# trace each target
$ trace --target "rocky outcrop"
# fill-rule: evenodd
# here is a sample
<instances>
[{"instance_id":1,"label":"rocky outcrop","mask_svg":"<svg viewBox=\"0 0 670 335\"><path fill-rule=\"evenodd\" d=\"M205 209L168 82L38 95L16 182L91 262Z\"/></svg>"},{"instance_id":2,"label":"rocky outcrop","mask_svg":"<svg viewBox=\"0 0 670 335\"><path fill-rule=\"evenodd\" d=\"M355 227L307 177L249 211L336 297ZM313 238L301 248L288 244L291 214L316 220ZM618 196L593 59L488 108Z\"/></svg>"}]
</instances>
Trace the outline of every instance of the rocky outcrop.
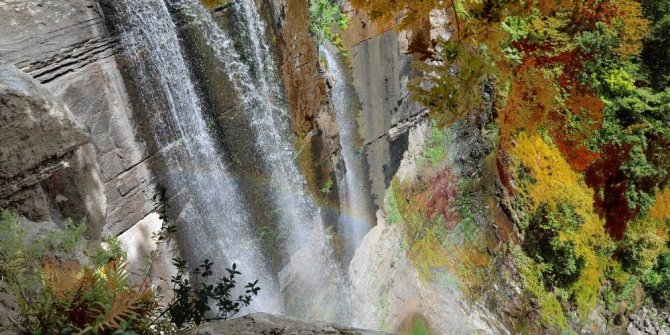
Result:
<instances>
[{"instance_id":1,"label":"rocky outcrop","mask_svg":"<svg viewBox=\"0 0 670 335\"><path fill-rule=\"evenodd\" d=\"M48 219L49 215L44 193L39 184L56 173L68 167L70 161L80 147L90 140L90 136L75 120L72 114L62 101L52 94L36 80L12 66L2 66L0 70L0 141L0 206L13 205L26 216L38 219Z\"/></svg>"},{"instance_id":2,"label":"rocky outcrop","mask_svg":"<svg viewBox=\"0 0 670 335\"><path fill-rule=\"evenodd\" d=\"M32 0L7 0L0 3L0 31L4 31L0 39L0 64L13 64L43 82L52 81L68 73L76 72L88 65L113 55L115 44L113 38L105 34L104 21L95 2L90 0L43 1Z\"/></svg>"},{"instance_id":3,"label":"rocky outcrop","mask_svg":"<svg viewBox=\"0 0 670 335\"><path fill-rule=\"evenodd\" d=\"M74 119L72 114L64 104L33 78L13 67L0 67L0 117L1 121L0 126L0 177L2 181L0 189L0 197L4 198L20 189L38 182L49 176L48 171L56 170L62 164L59 160L90 140L89 136Z\"/></svg>"},{"instance_id":4,"label":"rocky outcrop","mask_svg":"<svg viewBox=\"0 0 670 335\"><path fill-rule=\"evenodd\" d=\"M625 333L629 335L666 335L670 334L670 312L666 309L659 309L653 306L644 306L634 313L631 313L628 317L629 321L625 330Z\"/></svg>"},{"instance_id":5,"label":"rocky outcrop","mask_svg":"<svg viewBox=\"0 0 670 335\"><path fill-rule=\"evenodd\" d=\"M117 39L108 32L99 2L92 0L43 1L39 0L8 0L0 3L0 64L13 64L39 81L43 90L48 91L70 111L75 121L90 135L90 144L74 148L67 157L56 158L58 152L53 151L49 157L52 162L64 162L65 168L46 168L42 170L21 170L27 180L18 192L11 203L5 200L4 205L19 209L24 214L38 221L50 219L57 221L67 217L78 221L85 219L89 227L89 237L99 236L102 230L109 234L119 234L140 220L155 208L150 200L154 192L153 179L145 163L151 155L136 135L136 129L124 84L114 57L118 51ZM58 141L52 137L30 148L47 151Z\"/></svg>"},{"instance_id":6,"label":"rocky outcrop","mask_svg":"<svg viewBox=\"0 0 670 335\"><path fill-rule=\"evenodd\" d=\"M403 247L401 227L388 224L380 211L377 224L365 237L349 267L351 286L352 308L357 311L355 324L368 328L398 330L414 316L419 315L425 318L436 334L505 334L504 329L496 319L487 309L477 305L469 306L465 303L465 298L457 282L452 279L449 273L443 273L438 280L430 281L421 278L411 263Z\"/></svg>"},{"instance_id":7,"label":"rocky outcrop","mask_svg":"<svg viewBox=\"0 0 670 335\"><path fill-rule=\"evenodd\" d=\"M185 332L184 335L294 335L385 335L392 335L389 333L372 331L339 326L332 324L313 322L306 322L288 318L262 313L256 313L237 318L231 320L211 322L194 328Z\"/></svg>"},{"instance_id":8,"label":"rocky outcrop","mask_svg":"<svg viewBox=\"0 0 670 335\"><path fill-rule=\"evenodd\" d=\"M365 40L351 47L353 83L362 105L361 111L358 117L359 131L364 143L371 176L372 194L378 207L383 199L383 195L398 167L403 153L407 148L407 128L418 120L416 116L422 114L423 109L412 100L406 86L413 74L411 65L412 57L404 54L399 38L399 34L394 31L388 31L376 37Z\"/></svg>"}]
</instances>

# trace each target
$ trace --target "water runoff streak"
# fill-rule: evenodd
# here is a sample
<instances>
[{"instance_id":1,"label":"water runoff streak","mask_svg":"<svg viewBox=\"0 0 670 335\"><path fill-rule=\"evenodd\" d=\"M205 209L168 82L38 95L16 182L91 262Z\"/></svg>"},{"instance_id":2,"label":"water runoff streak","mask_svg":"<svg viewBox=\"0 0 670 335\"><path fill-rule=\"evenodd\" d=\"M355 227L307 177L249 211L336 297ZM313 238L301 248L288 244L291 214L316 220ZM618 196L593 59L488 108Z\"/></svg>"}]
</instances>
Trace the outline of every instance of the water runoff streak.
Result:
<instances>
[{"instance_id":1,"label":"water runoff streak","mask_svg":"<svg viewBox=\"0 0 670 335\"><path fill-rule=\"evenodd\" d=\"M234 262L238 264L244 276L240 282L258 278L263 285L262 291L278 291L272 287L273 277L268 271L256 241L249 228L248 216L243 205L236 185L229 175L220 153L211 138L192 80L181 51L174 24L163 0L111 1L121 28L121 41L141 103L141 110L135 113L146 115L152 128L144 131L152 131L167 169L167 181L171 190L178 191L177 197L183 209L179 217L178 234L182 252L192 266L207 258L215 262L220 270ZM270 294L260 294L251 309L277 313L282 312Z\"/></svg>"},{"instance_id":2,"label":"water runoff streak","mask_svg":"<svg viewBox=\"0 0 670 335\"><path fill-rule=\"evenodd\" d=\"M328 71L333 82L331 93L331 98L339 133L341 152L345 167L344 180L338 183L340 196L341 212L339 227L339 233L344 243L347 261L351 259L366 233L370 230L372 226L369 193L366 189L365 172L362 158L357 149L359 141L355 117L357 111L354 102L354 88L347 82L343 68L342 63L332 45L323 45L320 50L325 57L328 65Z\"/></svg>"}]
</instances>

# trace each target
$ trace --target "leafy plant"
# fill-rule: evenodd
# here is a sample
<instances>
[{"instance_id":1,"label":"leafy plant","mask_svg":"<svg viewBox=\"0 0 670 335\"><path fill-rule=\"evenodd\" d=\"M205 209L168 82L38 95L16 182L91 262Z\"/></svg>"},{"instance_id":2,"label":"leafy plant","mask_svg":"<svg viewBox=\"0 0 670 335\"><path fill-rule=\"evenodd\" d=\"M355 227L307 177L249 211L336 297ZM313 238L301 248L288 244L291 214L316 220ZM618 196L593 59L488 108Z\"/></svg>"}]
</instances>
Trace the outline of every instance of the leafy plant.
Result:
<instances>
[{"instance_id":1,"label":"leafy plant","mask_svg":"<svg viewBox=\"0 0 670 335\"><path fill-rule=\"evenodd\" d=\"M413 79L408 85L416 100L424 106L430 109L431 114L441 127L447 126L462 118L470 111L483 105L482 87L487 76L492 70L488 61L480 54L472 50L459 41L440 39L438 43L437 52L434 57L436 60L435 64L421 63L416 63L415 67L424 75Z\"/></svg>"},{"instance_id":2,"label":"leafy plant","mask_svg":"<svg viewBox=\"0 0 670 335\"><path fill-rule=\"evenodd\" d=\"M171 278L175 296L163 313L167 312L171 320L180 328L189 323L201 324L206 321L228 319L239 313L242 307L248 306L261 289L257 286L258 280L245 286L245 292L234 299L233 292L236 286L236 276L241 274L236 268L236 264L226 269L227 275L214 284L209 283L210 278L213 274L213 263L206 259L196 268L189 273L197 277L198 283L191 282L188 278L189 272L185 261L180 259L174 259L173 264L177 267L178 273ZM212 310L212 305L216 306L216 310Z\"/></svg>"},{"instance_id":3,"label":"leafy plant","mask_svg":"<svg viewBox=\"0 0 670 335\"><path fill-rule=\"evenodd\" d=\"M132 286L123 264L112 261L98 268L82 267L75 261L63 261L56 259L47 259L42 267L43 291L39 298L30 305L26 314L34 333L45 334L87 333L104 334L116 334L120 327L131 328L138 332L148 332L149 322L158 305L155 299L153 290L145 283L136 287Z\"/></svg>"},{"instance_id":4,"label":"leafy plant","mask_svg":"<svg viewBox=\"0 0 670 335\"><path fill-rule=\"evenodd\" d=\"M332 191L334 185L333 180L333 179L329 177L325 184L323 186L320 190L322 193L326 194L330 194Z\"/></svg>"},{"instance_id":5,"label":"leafy plant","mask_svg":"<svg viewBox=\"0 0 670 335\"><path fill-rule=\"evenodd\" d=\"M578 279L585 265L584 257L576 254L573 242L559 238L561 233L565 229L577 230L580 224L577 215L566 205L562 203L557 211L551 211L545 202L540 205L532 217L525 233L525 250L528 255L543 266L541 267L544 278L550 286L567 287Z\"/></svg>"},{"instance_id":6,"label":"leafy plant","mask_svg":"<svg viewBox=\"0 0 670 335\"><path fill-rule=\"evenodd\" d=\"M338 5L331 0L310 0L309 13L310 22L309 26L310 30L316 37L319 41L328 41L337 47L342 51L346 51L343 46L341 36L337 31L345 30L349 23L349 17L343 13Z\"/></svg>"},{"instance_id":7,"label":"leafy plant","mask_svg":"<svg viewBox=\"0 0 670 335\"><path fill-rule=\"evenodd\" d=\"M647 292L649 292L654 300L659 303L667 305L670 301L670 253L664 253L658 257L656 264L652 270L645 274L642 279L644 285Z\"/></svg>"}]
</instances>

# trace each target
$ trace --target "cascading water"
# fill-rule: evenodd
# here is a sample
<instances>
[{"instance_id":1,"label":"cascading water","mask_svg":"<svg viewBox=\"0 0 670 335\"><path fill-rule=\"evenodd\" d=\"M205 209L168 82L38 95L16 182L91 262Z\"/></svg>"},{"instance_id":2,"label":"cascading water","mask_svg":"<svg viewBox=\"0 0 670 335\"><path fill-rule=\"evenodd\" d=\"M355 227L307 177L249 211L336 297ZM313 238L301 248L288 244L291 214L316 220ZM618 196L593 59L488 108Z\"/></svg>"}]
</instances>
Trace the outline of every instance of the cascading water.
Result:
<instances>
[{"instance_id":1,"label":"cascading water","mask_svg":"<svg viewBox=\"0 0 670 335\"><path fill-rule=\"evenodd\" d=\"M263 284L262 290L276 293L274 276L269 273L249 226L248 216L240 200L236 184L231 178L212 139L199 101L181 51L174 24L163 0L111 1L121 28L121 42L135 81L141 101L141 110L135 112L144 114L150 121L151 128L144 131L154 131L156 144L167 167L167 181L171 189L179 192L178 196L183 209L178 220L179 243L187 260L194 266L207 257L222 268L234 262L239 265L245 279L252 280L258 278ZM272 294L263 294L258 297L251 309L277 313L282 313Z\"/></svg>"},{"instance_id":2,"label":"cascading water","mask_svg":"<svg viewBox=\"0 0 670 335\"><path fill-rule=\"evenodd\" d=\"M365 176L363 162L357 150L359 139L357 135L356 112L353 98L355 93L346 79L341 62L336 53L332 51L333 47L325 45L320 48L327 61L328 68L333 84L331 91L331 98L338 128L342 156L345 166L344 182L338 182L339 188L341 211L339 226L339 233L344 243L347 261L351 259L366 233L372 228L372 220L370 200L366 188Z\"/></svg>"},{"instance_id":3,"label":"cascading water","mask_svg":"<svg viewBox=\"0 0 670 335\"><path fill-rule=\"evenodd\" d=\"M189 24L196 24L207 40L207 47L212 49L220 67L234 87L239 97L237 102L248 115L255 136L253 140L261 155L273 195L274 206L279 213L279 226L285 237L285 247L291 257L287 261L288 265L279 274L281 292L284 297L285 313L292 316L333 321L347 322L349 310L345 281L330 245L330 239L320 218L320 214L306 194L304 179L296 165L290 125L290 119L271 51L266 42L265 24L262 20L253 1L245 0L231 2L228 7L236 18L233 24L234 34L220 28L207 10L194 0L166 0L171 8L189 16Z\"/></svg>"}]
</instances>

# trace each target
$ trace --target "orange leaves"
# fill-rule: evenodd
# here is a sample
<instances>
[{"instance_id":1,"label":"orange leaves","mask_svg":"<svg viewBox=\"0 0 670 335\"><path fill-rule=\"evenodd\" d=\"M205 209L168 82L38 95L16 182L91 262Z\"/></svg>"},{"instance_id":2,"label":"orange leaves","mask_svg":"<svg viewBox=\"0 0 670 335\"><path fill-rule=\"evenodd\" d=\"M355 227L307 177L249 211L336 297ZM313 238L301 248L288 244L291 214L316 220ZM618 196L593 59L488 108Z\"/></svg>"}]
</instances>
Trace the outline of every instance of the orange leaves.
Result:
<instances>
[{"instance_id":1,"label":"orange leaves","mask_svg":"<svg viewBox=\"0 0 670 335\"><path fill-rule=\"evenodd\" d=\"M371 19L380 23L387 23L394 20L398 21L397 30L411 29L421 24L429 15L430 11L441 7L442 0L411 0L407 1L395 0L350 0L351 4L356 8L365 10Z\"/></svg>"},{"instance_id":2,"label":"orange leaves","mask_svg":"<svg viewBox=\"0 0 670 335\"><path fill-rule=\"evenodd\" d=\"M553 113L552 119L556 121L557 126L554 130L554 141L561 152L573 168L578 171L583 172L594 162L600 157L599 153L591 151L586 145L590 140L595 131L600 128L602 120L602 112L604 105L600 99L587 91L582 92L573 90L567 103L567 110L562 113Z\"/></svg>"},{"instance_id":3,"label":"orange leaves","mask_svg":"<svg viewBox=\"0 0 670 335\"><path fill-rule=\"evenodd\" d=\"M40 322L44 331L57 331L51 328L56 324L70 330L77 329L86 332L90 331L105 334L120 328L122 323L130 323L151 314L157 306L152 288L146 286L136 287L131 287L124 265L112 261L97 269L81 266L77 261L71 260L63 261L53 258L43 261L42 271L45 293L48 297L39 303L43 312L35 316Z\"/></svg>"},{"instance_id":4,"label":"orange leaves","mask_svg":"<svg viewBox=\"0 0 670 335\"><path fill-rule=\"evenodd\" d=\"M530 67L522 67L514 75L511 88L507 102L504 108L499 114L499 118L498 122L500 127L502 144L503 148L507 146L512 137L520 131L525 131L529 133L535 133L540 125L544 124L548 119L548 114L555 102L554 102L560 91L549 74L536 68Z\"/></svg>"}]
</instances>

